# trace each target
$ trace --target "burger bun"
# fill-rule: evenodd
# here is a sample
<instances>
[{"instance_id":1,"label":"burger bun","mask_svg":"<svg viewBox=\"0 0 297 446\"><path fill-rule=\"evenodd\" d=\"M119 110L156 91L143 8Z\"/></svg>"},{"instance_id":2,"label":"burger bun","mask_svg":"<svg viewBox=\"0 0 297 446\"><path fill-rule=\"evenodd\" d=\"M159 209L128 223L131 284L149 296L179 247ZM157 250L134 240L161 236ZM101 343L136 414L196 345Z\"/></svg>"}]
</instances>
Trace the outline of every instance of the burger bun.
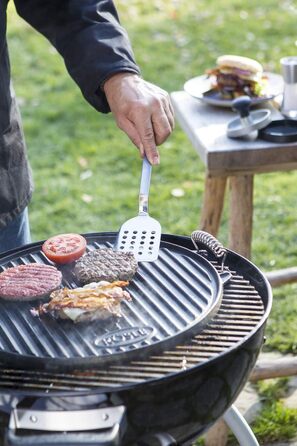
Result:
<instances>
[{"instance_id":1,"label":"burger bun","mask_svg":"<svg viewBox=\"0 0 297 446\"><path fill-rule=\"evenodd\" d=\"M247 57L234 55L223 55L217 58L217 65L221 72L225 73L232 72L235 70L238 70L237 75L245 79L251 79L256 80L262 77L263 73L263 68L261 64L257 61L253 59Z\"/></svg>"}]
</instances>

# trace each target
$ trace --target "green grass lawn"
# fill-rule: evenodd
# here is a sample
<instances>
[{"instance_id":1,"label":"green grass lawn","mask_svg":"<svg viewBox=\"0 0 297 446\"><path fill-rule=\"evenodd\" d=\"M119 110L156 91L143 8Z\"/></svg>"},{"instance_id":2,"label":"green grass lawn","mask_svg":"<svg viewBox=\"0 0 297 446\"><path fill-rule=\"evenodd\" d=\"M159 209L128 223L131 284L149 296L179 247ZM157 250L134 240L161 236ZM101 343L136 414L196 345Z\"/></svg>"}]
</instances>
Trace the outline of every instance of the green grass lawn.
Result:
<instances>
[{"instance_id":1,"label":"green grass lawn","mask_svg":"<svg viewBox=\"0 0 297 446\"><path fill-rule=\"evenodd\" d=\"M111 115L100 115L84 101L77 87L67 74L60 57L47 41L19 18L11 6L9 14L8 34L14 84L20 103L29 155L34 174L35 192L30 208L31 227L34 240L44 239L52 235L63 232L117 231L122 222L136 214L141 163L135 148L116 126ZM128 31L144 78L159 85L170 92L182 89L185 80L203 73L206 68L213 66L218 55L225 53L240 54L256 58L263 63L266 70L280 72L279 57L297 54L296 26L297 8L292 0L266 0L258 1L218 0L153 0L149 2L137 0L116 0L121 20ZM174 134L161 148L161 164L153 170L150 200L150 213L161 222L163 232L189 235L198 225L202 200L204 177L204 167L187 138L177 124ZM297 265L297 212L296 199L297 171L281 173L262 174L255 177L254 210L253 261L264 271ZM274 290L274 305L267 329L267 340L265 348L293 353L297 352L297 284ZM227 209L226 205L219 237L223 244L227 244ZM181 196L175 196L174 189L181 189Z\"/></svg>"}]
</instances>

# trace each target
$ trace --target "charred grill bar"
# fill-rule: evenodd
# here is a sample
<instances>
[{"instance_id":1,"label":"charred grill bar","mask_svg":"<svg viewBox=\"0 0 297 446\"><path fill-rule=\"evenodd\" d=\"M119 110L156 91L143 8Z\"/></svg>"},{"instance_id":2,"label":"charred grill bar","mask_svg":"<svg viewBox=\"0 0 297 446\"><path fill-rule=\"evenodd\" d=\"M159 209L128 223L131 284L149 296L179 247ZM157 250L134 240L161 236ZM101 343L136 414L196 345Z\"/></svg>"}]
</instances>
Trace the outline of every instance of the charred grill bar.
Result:
<instances>
[{"instance_id":1,"label":"charred grill bar","mask_svg":"<svg viewBox=\"0 0 297 446\"><path fill-rule=\"evenodd\" d=\"M180 444L188 444L219 418L230 406L245 383L254 365L262 344L264 328L271 304L271 291L265 278L256 267L237 254L229 252L223 270L232 272L232 278L225 284L220 305L216 312L198 332L169 347L140 358L127 359L120 363L112 363L86 369L48 371L44 370L39 371L5 366L4 362L0 368L0 388L2 394L10 394L17 398L21 408L28 396L35 401L55 401L54 407L58 407L62 410L78 409L126 406L127 429L121 432L119 439L105 444L130 446L138 443L138 439L165 431ZM193 250L191 238L163 235L162 240ZM212 254L208 254L208 260L219 273L222 267ZM90 395L99 397L98 403L89 403ZM77 398L81 401L78 405Z\"/></svg>"}]
</instances>

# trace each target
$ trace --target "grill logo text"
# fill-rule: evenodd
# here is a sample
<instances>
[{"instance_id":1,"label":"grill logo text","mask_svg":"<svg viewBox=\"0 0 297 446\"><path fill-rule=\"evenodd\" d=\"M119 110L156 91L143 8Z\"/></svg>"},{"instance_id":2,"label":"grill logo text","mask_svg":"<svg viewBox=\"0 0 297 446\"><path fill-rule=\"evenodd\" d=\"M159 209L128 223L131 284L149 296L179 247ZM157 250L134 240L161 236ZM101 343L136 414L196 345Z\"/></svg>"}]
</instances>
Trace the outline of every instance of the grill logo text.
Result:
<instances>
[{"instance_id":1,"label":"grill logo text","mask_svg":"<svg viewBox=\"0 0 297 446\"><path fill-rule=\"evenodd\" d=\"M154 329L148 326L144 326L142 327L137 327L121 329L116 331L110 332L106 334L95 339L94 343L97 347L104 348L110 348L126 346L138 343L148 339L152 336Z\"/></svg>"}]
</instances>

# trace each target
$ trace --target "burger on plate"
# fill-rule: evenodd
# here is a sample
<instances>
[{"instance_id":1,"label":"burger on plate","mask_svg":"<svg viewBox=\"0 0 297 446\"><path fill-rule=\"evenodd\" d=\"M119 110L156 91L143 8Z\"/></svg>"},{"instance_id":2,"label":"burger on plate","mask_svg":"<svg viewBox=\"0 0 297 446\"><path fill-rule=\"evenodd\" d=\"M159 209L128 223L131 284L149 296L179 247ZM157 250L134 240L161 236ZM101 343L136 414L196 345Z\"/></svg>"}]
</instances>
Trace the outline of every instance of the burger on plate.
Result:
<instances>
[{"instance_id":1,"label":"burger on plate","mask_svg":"<svg viewBox=\"0 0 297 446\"><path fill-rule=\"evenodd\" d=\"M232 55L222 55L216 60L217 66L213 69L207 70L207 74L213 77L213 88L217 90L224 99L233 99L242 95L247 95L251 97L258 97L265 96L266 78L263 74L263 66L257 61L247 57Z\"/></svg>"}]
</instances>

